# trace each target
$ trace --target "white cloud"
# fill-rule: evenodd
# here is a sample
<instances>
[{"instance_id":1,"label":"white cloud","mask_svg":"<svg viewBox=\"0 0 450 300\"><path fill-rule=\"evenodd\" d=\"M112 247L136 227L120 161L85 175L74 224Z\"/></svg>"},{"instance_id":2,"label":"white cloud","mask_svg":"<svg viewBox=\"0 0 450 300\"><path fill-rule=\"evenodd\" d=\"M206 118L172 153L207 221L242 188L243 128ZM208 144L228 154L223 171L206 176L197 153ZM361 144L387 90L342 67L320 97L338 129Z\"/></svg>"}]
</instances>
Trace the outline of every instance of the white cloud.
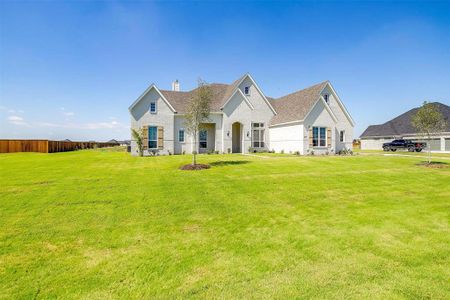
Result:
<instances>
[{"instance_id":1,"label":"white cloud","mask_svg":"<svg viewBox=\"0 0 450 300\"><path fill-rule=\"evenodd\" d=\"M0 107L0 111L5 111L10 114L14 114L16 113L23 114L24 112L23 110L19 109L18 110L6 107L6 106L1 105Z\"/></svg>"},{"instance_id":2,"label":"white cloud","mask_svg":"<svg viewBox=\"0 0 450 300\"><path fill-rule=\"evenodd\" d=\"M36 125L40 127L62 127L61 125L53 123L47 122L37 122Z\"/></svg>"},{"instance_id":3,"label":"white cloud","mask_svg":"<svg viewBox=\"0 0 450 300\"><path fill-rule=\"evenodd\" d=\"M13 121L23 121L23 118L18 116L10 116L9 115L8 120Z\"/></svg>"},{"instance_id":4,"label":"white cloud","mask_svg":"<svg viewBox=\"0 0 450 300\"><path fill-rule=\"evenodd\" d=\"M9 122L10 123L15 125L26 126L29 124L21 117L13 115L14 116L10 116L7 118Z\"/></svg>"},{"instance_id":5,"label":"white cloud","mask_svg":"<svg viewBox=\"0 0 450 300\"><path fill-rule=\"evenodd\" d=\"M88 123L83 126L87 129L95 129L110 128L108 129L117 128L122 128L126 127L122 124L116 121L112 121L110 122L106 122Z\"/></svg>"},{"instance_id":6,"label":"white cloud","mask_svg":"<svg viewBox=\"0 0 450 300\"><path fill-rule=\"evenodd\" d=\"M75 129L93 130L102 129L120 129L127 128L129 127L125 125L116 121L112 121L110 122L104 122L82 123L78 124L76 123L72 123L62 124L46 122L40 122L36 123L37 126L44 127L62 128Z\"/></svg>"},{"instance_id":7,"label":"white cloud","mask_svg":"<svg viewBox=\"0 0 450 300\"><path fill-rule=\"evenodd\" d=\"M63 112L63 113L66 117L73 116L76 114L73 112Z\"/></svg>"}]
</instances>

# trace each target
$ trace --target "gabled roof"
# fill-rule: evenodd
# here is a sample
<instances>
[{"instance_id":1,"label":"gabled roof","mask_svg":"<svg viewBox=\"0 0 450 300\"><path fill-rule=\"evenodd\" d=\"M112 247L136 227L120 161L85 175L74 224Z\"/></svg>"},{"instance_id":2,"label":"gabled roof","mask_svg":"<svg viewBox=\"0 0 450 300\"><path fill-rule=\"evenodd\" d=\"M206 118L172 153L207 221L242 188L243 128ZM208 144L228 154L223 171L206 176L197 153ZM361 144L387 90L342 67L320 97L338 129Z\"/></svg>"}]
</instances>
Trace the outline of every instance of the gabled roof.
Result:
<instances>
[{"instance_id":1,"label":"gabled roof","mask_svg":"<svg viewBox=\"0 0 450 300\"><path fill-rule=\"evenodd\" d=\"M247 105L248 105L251 110L254 110L254 107L248 99L243 93L240 89L235 89L234 93L230 96L226 102L222 105L221 109L225 108L225 107L229 102L235 94L239 94L244 100Z\"/></svg>"},{"instance_id":2,"label":"gabled roof","mask_svg":"<svg viewBox=\"0 0 450 300\"><path fill-rule=\"evenodd\" d=\"M320 97L320 92L324 89L328 82L324 81L325 82L320 83L299 91L284 96L277 99L269 98L273 107L277 111L277 115L272 118L271 125L273 125L291 122L303 120L311 110Z\"/></svg>"},{"instance_id":3,"label":"gabled roof","mask_svg":"<svg viewBox=\"0 0 450 300\"><path fill-rule=\"evenodd\" d=\"M209 85L213 93L212 102L210 106L212 112L220 112L224 106L235 93L243 80L248 77L252 80L271 110L276 113L270 102L266 98L264 94L260 91L256 83L250 75L251 74L245 74L231 84L213 83ZM197 88L190 91L180 91L162 90L158 90L177 113L181 114L186 113L190 100L194 95L196 94ZM149 88L143 95L150 90ZM142 98L141 96L136 102ZM135 104L130 107L132 108Z\"/></svg>"},{"instance_id":4,"label":"gabled roof","mask_svg":"<svg viewBox=\"0 0 450 300\"><path fill-rule=\"evenodd\" d=\"M215 83L209 84L213 94L212 102L210 107L212 112L220 112L233 95L237 92L239 86L247 77L251 80L262 97L274 114L271 125L275 125L297 121L302 121L309 113L317 102L321 100L320 94L325 87L329 86L335 95L338 101L352 125L353 121L331 86L329 82L325 81L307 88L276 99L265 96L249 73L247 73L232 83L228 84ZM197 88L190 91L182 91L160 90L153 84L130 106L130 110L153 88L159 93L163 99L175 113L182 114L186 113L189 105L190 99L195 95ZM336 119L332 111L326 106L332 117Z\"/></svg>"},{"instance_id":5,"label":"gabled roof","mask_svg":"<svg viewBox=\"0 0 450 300\"><path fill-rule=\"evenodd\" d=\"M246 78L248 74L245 74L235 81L232 84L228 85L227 89L226 89L222 100L225 102L223 102L221 107L225 106L226 102L230 99L235 92L238 87L242 81Z\"/></svg>"},{"instance_id":6,"label":"gabled roof","mask_svg":"<svg viewBox=\"0 0 450 300\"><path fill-rule=\"evenodd\" d=\"M139 97L139 98L135 100L129 108L129 111L131 111L144 97L149 91L153 89L158 93L159 93L164 102L166 103L173 112L176 112L175 108L170 103L156 86L156 85L152 83Z\"/></svg>"},{"instance_id":7,"label":"gabled roof","mask_svg":"<svg viewBox=\"0 0 450 300\"><path fill-rule=\"evenodd\" d=\"M164 96L172 105L175 109L177 113L186 113L191 98L195 95L197 88L191 91L181 92L179 91L161 90L161 92ZM215 112L219 112L223 104L227 100L224 100L228 90L231 85L217 83L209 84L213 95L211 104L210 105L211 111Z\"/></svg>"},{"instance_id":8,"label":"gabled roof","mask_svg":"<svg viewBox=\"0 0 450 300\"><path fill-rule=\"evenodd\" d=\"M362 133L361 138L374 137L391 137L408 134L417 134L418 132L412 124L412 119L419 109L420 108L415 108L410 110L383 124L377 125L371 125ZM447 122L447 128L443 131L450 132L450 107L444 104L435 101L432 105L436 105L438 110L441 112L444 118Z\"/></svg>"}]
</instances>

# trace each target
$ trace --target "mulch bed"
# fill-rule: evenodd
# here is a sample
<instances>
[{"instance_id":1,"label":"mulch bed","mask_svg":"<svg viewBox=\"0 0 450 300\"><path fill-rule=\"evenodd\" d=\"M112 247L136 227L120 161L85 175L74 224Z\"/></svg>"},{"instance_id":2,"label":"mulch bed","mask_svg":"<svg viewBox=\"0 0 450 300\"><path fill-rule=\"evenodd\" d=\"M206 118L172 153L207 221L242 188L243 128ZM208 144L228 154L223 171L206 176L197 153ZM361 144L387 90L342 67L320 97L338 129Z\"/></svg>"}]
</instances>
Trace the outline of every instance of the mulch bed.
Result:
<instances>
[{"instance_id":1,"label":"mulch bed","mask_svg":"<svg viewBox=\"0 0 450 300\"><path fill-rule=\"evenodd\" d=\"M190 164L186 164L188 165L184 165L179 168L181 170L198 170L209 169L210 167L210 165L206 164L195 164L197 165Z\"/></svg>"},{"instance_id":2,"label":"mulch bed","mask_svg":"<svg viewBox=\"0 0 450 300\"><path fill-rule=\"evenodd\" d=\"M417 164L419 166L430 168L448 168L449 166L449 164L444 162L432 162L430 163L426 162L422 162Z\"/></svg>"}]
</instances>

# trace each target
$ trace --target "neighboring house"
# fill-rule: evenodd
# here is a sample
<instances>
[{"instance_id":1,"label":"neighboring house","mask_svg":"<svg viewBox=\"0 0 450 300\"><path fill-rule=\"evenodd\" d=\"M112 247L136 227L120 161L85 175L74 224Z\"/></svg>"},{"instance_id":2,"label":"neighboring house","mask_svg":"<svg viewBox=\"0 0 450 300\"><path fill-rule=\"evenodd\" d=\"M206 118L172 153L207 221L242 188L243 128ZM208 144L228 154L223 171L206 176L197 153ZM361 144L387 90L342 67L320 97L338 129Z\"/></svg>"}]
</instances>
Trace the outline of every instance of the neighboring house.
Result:
<instances>
[{"instance_id":1,"label":"neighboring house","mask_svg":"<svg viewBox=\"0 0 450 300\"><path fill-rule=\"evenodd\" d=\"M124 140L122 141L114 139L112 139L107 142L107 143L120 145L121 146L129 146L130 144L130 140Z\"/></svg>"},{"instance_id":2,"label":"neighboring house","mask_svg":"<svg viewBox=\"0 0 450 300\"><path fill-rule=\"evenodd\" d=\"M120 145L120 142L114 139L110 139L112 140L107 141L107 143Z\"/></svg>"},{"instance_id":3,"label":"neighboring house","mask_svg":"<svg viewBox=\"0 0 450 300\"><path fill-rule=\"evenodd\" d=\"M130 140L122 140L124 141L119 141L121 147L122 146L130 146L131 142Z\"/></svg>"},{"instance_id":4,"label":"neighboring house","mask_svg":"<svg viewBox=\"0 0 450 300\"><path fill-rule=\"evenodd\" d=\"M275 99L266 96L251 76L247 74L231 84L210 84L213 95L209 120L204 125L198 136L198 145L193 145L193 139L185 130L185 115L190 101L196 90L180 91L178 81L173 82L171 90L161 90L153 84L129 107L131 118L131 128L144 130L144 154L170 154L192 153L195 149L200 153L216 151L223 153L244 153L271 150L306 154L312 151L317 154L324 154L352 148L354 122L333 88L328 81L320 83L303 90ZM136 143L132 140L131 147L132 154L137 155Z\"/></svg>"},{"instance_id":5,"label":"neighboring house","mask_svg":"<svg viewBox=\"0 0 450 300\"><path fill-rule=\"evenodd\" d=\"M431 151L450 151L450 107L441 103L436 102L431 104L438 106L437 107L442 114L447 123L447 128L442 132L434 136L431 141L425 140L423 135L419 134L417 130L412 124L412 118L417 112L419 108L415 108L381 125L371 125L365 130L361 136L361 150L382 150L382 144L388 142L401 138L427 142L431 149Z\"/></svg>"}]
</instances>

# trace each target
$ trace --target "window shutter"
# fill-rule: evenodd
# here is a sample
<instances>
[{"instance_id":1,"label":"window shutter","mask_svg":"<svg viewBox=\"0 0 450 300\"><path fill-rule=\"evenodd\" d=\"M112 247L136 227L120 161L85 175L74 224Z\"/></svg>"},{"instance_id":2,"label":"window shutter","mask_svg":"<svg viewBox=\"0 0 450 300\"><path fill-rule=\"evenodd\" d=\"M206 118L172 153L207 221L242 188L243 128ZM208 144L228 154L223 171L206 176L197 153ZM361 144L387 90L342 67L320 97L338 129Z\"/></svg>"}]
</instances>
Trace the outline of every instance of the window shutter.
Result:
<instances>
[{"instance_id":1,"label":"window shutter","mask_svg":"<svg viewBox=\"0 0 450 300\"><path fill-rule=\"evenodd\" d=\"M331 147L332 139L331 140L332 136L331 132L332 132L330 127L327 127L327 146L330 147Z\"/></svg>"},{"instance_id":2,"label":"window shutter","mask_svg":"<svg viewBox=\"0 0 450 300\"><path fill-rule=\"evenodd\" d=\"M313 147L313 131L312 126L309 130L309 147Z\"/></svg>"},{"instance_id":3,"label":"window shutter","mask_svg":"<svg viewBox=\"0 0 450 300\"><path fill-rule=\"evenodd\" d=\"M146 150L148 149L148 126L144 126L140 129L142 130L143 140L143 149Z\"/></svg>"},{"instance_id":4,"label":"window shutter","mask_svg":"<svg viewBox=\"0 0 450 300\"><path fill-rule=\"evenodd\" d=\"M162 126L158 126L158 147L159 149L163 149L164 147L163 148L164 141L163 143L164 139L164 133L163 128Z\"/></svg>"}]
</instances>

